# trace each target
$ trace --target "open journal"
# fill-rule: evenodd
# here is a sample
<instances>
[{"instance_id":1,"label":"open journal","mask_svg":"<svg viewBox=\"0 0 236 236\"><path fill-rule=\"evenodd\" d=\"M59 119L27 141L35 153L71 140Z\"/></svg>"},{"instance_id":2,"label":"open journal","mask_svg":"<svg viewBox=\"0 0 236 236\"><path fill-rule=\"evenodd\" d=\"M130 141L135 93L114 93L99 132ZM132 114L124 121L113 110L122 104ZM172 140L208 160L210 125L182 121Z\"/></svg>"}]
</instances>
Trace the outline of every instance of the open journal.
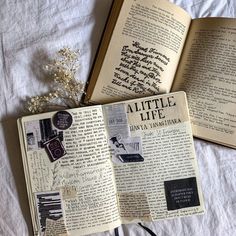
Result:
<instances>
[{"instance_id":1,"label":"open journal","mask_svg":"<svg viewBox=\"0 0 236 236\"><path fill-rule=\"evenodd\" d=\"M184 90L187 95L193 130L195 136L236 148L236 29L236 19L222 18L213 18L191 19L190 15L182 9L165 0L115 0L111 12L92 73L85 100L86 103L98 103L102 104L161 93Z\"/></svg>"},{"instance_id":2,"label":"open journal","mask_svg":"<svg viewBox=\"0 0 236 236\"><path fill-rule=\"evenodd\" d=\"M184 91L170 94L153 96L105 105L99 105L24 117L18 120L18 126L29 202L35 235L58 236L78 236L112 229L122 224L134 222L149 221L196 214L200 214L204 212L203 198L199 182L199 175L195 155L191 127L185 95Z\"/></svg>"}]
</instances>

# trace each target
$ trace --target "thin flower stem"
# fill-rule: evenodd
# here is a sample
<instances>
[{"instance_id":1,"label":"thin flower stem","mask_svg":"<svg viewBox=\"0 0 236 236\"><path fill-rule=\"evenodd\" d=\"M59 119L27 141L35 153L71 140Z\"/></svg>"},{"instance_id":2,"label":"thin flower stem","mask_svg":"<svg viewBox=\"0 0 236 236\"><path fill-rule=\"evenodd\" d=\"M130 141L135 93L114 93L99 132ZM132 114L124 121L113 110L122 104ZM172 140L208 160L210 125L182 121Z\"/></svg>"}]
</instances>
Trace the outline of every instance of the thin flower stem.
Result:
<instances>
[{"instance_id":1,"label":"thin flower stem","mask_svg":"<svg viewBox=\"0 0 236 236\"><path fill-rule=\"evenodd\" d=\"M54 90L45 95L41 96L36 96L31 98L28 103L28 110L34 113L40 112L47 111L53 108L69 108L78 107L80 104L80 98L83 93L84 86L83 82L79 81L75 78L77 71L79 67L78 60L79 53L77 51L73 52L70 48L66 47L57 52L58 54L58 58L54 60L49 64L44 67L46 71L50 74L53 80L53 84Z\"/></svg>"}]
</instances>

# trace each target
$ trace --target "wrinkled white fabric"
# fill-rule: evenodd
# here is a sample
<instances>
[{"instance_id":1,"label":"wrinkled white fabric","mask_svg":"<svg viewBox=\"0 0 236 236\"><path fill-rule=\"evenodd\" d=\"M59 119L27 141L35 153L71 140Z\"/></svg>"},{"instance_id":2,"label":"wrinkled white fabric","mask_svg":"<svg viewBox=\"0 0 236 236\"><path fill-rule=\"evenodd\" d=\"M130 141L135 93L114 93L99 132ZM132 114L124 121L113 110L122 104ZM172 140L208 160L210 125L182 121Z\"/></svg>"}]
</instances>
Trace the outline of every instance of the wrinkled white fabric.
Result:
<instances>
[{"instance_id":1,"label":"wrinkled white fabric","mask_svg":"<svg viewBox=\"0 0 236 236\"><path fill-rule=\"evenodd\" d=\"M50 83L45 79L42 67L56 51L66 45L74 49L80 49L81 54L80 61L79 79L86 81L98 46L112 0L34 0L0 1L0 200L0 236L25 236L32 235L28 205L16 123L17 118L26 114L24 101L28 97L46 92L50 87ZM159 236L229 236L236 235L236 150L200 140L195 139L195 145L206 209L206 213L201 216L194 216L155 222L147 225ZM221 16L236 17L236 1L232 0L172 0L190 13L193 18L212 16ZM120 236L130 236L149 235L141 227L132 224L119 227ZM115 235L113 231L95 234L97 236Z\"/></svg>"}]
</instances>

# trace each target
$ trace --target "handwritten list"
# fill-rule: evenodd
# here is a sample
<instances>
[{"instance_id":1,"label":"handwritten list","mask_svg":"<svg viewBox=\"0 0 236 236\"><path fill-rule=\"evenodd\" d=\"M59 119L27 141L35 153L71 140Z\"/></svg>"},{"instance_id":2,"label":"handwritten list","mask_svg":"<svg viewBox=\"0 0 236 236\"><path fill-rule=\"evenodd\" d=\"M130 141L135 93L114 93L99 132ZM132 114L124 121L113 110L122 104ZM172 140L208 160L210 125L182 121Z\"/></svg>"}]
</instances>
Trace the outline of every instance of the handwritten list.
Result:
<instances>
[{"instance_id":1,"label":"handwritten list","mask_svg":"<svg viewBox=\"0 0 236 236\"><path fill-rule=\"evenodd\" d=\"M125 88L137 94L147 94L153 95L158 93L160 85L162 82L160 78L165 69L165 67L169 64L170 60L167 56L161 53L157 50L155 48L142 46L139 42L133 40L132 45L124 45L121 51L121 55L119 65L115 68L114 73L114 77L112 83L119 87Z\"/></svg>"}]
</instances>

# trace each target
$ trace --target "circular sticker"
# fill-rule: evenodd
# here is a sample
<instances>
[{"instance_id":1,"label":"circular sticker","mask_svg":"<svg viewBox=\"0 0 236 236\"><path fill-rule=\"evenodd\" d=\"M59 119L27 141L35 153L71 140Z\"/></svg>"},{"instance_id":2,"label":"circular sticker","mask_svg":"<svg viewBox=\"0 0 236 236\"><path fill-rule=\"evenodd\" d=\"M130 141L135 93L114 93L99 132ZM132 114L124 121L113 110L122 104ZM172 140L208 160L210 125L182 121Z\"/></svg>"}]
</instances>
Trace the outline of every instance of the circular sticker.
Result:
<instances>
[{"instance_id":1,"label":"circular sticker","mask_svg":"<svg viewBox=\"0 0 236 236\"><path fill-rule=\"evenodd\" d=\"M60 111L58 112L54 115L52 120L55 127L61 130L65 130L69 128L72 124L72 117L70 113L66 111Z\"/></svg>"}]
</instances>

